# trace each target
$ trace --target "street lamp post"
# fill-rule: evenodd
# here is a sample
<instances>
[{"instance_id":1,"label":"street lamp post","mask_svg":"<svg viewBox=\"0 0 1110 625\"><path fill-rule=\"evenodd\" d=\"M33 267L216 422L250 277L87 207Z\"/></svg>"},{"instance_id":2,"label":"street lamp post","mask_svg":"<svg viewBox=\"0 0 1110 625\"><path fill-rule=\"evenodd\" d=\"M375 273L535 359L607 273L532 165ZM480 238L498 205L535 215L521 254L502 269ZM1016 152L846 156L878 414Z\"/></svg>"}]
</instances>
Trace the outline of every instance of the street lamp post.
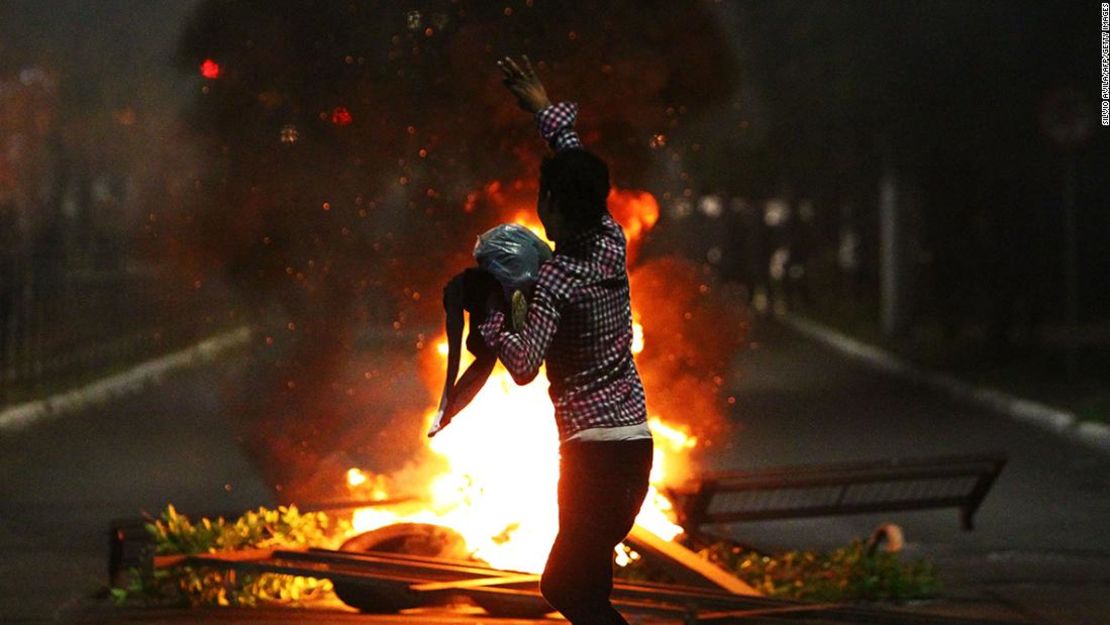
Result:
<instances>
[{"instance_id":1,"label":"street lamp post","mask_svg":"<svg viewBox=\"0 0 1110 625\"><path fill-rule=\"evenodd\" d=\"M1090 136L1095 120L1093 108L1078 90L1066 87L1051 92L1044 100L1041 113L1041 129L1053 142L1063 149L1065 156L1065 166L1062 197L1064 236L1065 320L1068 327L1066 366L1069 378L1077 374L1078 360L1079 291L1078 220L1076 200L1077 190L1077 151Z\"/></svg>"}]
</instances>

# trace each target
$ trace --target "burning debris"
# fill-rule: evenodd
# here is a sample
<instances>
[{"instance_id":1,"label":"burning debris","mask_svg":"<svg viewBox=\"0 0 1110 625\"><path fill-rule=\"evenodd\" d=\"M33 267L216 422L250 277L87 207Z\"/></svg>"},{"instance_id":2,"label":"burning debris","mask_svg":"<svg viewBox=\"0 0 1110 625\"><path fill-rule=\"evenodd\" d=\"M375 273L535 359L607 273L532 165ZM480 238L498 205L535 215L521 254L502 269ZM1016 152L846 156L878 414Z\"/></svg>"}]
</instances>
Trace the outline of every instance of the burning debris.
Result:
<instances>
[{"instance_id":1,"label":"burning debris","mask_svg":"<svg viewBox=\"0 0 1110 625\"><path fill-rule=\"evenodd\" d=\"M194 604L253 605L261 601L297 605L326 603L333 592L347 605L367 612L388 612L469 599L493 616L539 617L550 609L537 592L538 574L494 565L475 555L472 541L437 517L430 522L390 521L363 532L350 520L377 508L384 518L396 518L400 502L386 501L327 505L329 512L301 513L294 507L249 512L234 521L204 518L194 523L170 506L156 522L124 521L114 523L110 566L116 599L126 601L132 592L154 600L185 599ZM624 612L711 619L718 609L769 611L779 614L816 611L834 622L939 622L939 617L883 612L862 614L838 604L778 604L757 597L756 588L770 596L824 601L916 599L931 596L938 587L936 572L927 561L901 562L897 553L904 538L899 527L883 524L867 542L860 540L826 554L799 551L768 555L726 540L713 540L696 530L707 519L686 508L682 520L693 534L680 542L700 545L698 554L640 524L633 529L614 560L627 571L616 584L614 599ZM785 518L870 511L959 507L967 530L972 515L1006 462L1002 455L909 459L846 465L786 467L755 472L705 475L693 498L679 500L684 505L712 506L713 489L745 494L732 502L745 502L749 510L727 511L713 523L742 518ZM347 475L351 489L375 488L383 479L352 468ZM693 444L657 422L653 427L680 445ZM843 507L828 507L828 493L838 489ZM428 502L414 502L416 511L429 509ZM503 518L520 518L510 509ZM668 582L644 585L643 579Z\"/></svg>"},{"instance_id":2,"label":"burning debris","mask_svg":"<svg viewBox=\"0 0 1110 625\"><path fill-rule=\"evenodd\" d=\"M464 539L451 529L427 524L399 523L357 535L335 550L335 535L351 531L340 513L299 513L294 507L250 512L235 521L203 519L194 523L170 507L156 523L118 522L113 526L113 595L119 603L188 601L194 605L336 607L338 601L367 613L398 613L398 623L433 615L466 618L472 603L494 617L539 618L551 610L538 591L538 575L492 567L469 556ZM947 623L963 625L1003 625L998 622L974 621L844 603L846 599L879 600L928 596L936 587L935 573L926 562L902 563L894 553L876 552L859 541L828 554L794 552L769 556L726 542L715 542L697 554L637 527L627 542L642 554L634 575L622 576L614 582L613 602L623 613L657 617L663 622L731 622L759 616L856 623ZM808 604L771 597L807 598ZM764 597L740 578L758 586L768 597Z\"/></svg>"}]
</instances>

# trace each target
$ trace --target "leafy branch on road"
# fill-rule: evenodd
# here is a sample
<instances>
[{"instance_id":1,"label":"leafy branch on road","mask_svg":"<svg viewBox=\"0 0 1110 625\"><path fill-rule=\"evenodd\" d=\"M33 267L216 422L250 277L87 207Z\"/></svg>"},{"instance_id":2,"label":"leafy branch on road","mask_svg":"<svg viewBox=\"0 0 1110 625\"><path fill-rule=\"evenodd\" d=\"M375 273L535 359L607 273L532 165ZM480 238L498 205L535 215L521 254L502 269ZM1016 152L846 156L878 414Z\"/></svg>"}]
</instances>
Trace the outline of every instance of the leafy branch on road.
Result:
<instances>
[{"instance_id":1,"label":"leafy branch on road","mask_svg":"<svg viewBox=\"0 0 1110 625\"><path fill-rule=\"evenodd\" d=\"M160 518L145 526L154 543L156 555L191 555L253 549L331 547L350 530L344 521L335 523L323 512L302 513L294 506L249 511L234 521L204 518L194 522L169 505ZM330 580L268 573L256 574L179 564L173 567L148 571L132 569L128 585L111 589L112 597L121 604L139 596L150 602L198 605L239 605L252 606L261 603L299 604L332 596L332 585Z\"/></svg>"},{"instance_id":2,"label":"leafy branch on road","mask_svg":"<svg viewBox=\"0 0 1110 625\"><path fill-rule=\"evenodd\" d=\"M901 561L897 553L869 549L863 540L856 541L827 553L796 551L767 555L724 541L715 543L702 551L702 556L728 570L769 596L818 601L900 601L932 597L939 591L940 584L933 566L923 559L907 563Z\"/></svg>"}]
</instances>

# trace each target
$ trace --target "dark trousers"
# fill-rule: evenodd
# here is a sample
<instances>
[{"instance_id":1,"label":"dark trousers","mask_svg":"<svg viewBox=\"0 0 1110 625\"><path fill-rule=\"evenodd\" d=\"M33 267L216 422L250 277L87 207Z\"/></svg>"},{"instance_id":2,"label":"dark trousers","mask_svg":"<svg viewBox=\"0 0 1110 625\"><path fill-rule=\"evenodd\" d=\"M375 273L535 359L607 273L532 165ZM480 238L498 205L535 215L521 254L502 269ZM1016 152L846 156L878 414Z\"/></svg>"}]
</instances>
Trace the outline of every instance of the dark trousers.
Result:
<instances>
[{"instance_id":1,"label":"dark trousers","mask_svg":"<svg viewBox=\"0 0 1110 625\"><path fill-rule=\"evenodd\" d=\"M560 477L558 486L559 530L548 558L540 586L544 598L574 625L628 624L612 606L609 598L612 588L614 547L625 538L632 526L647 493L652 457L652 440L592 442L570 442L561 446Z\"/></svg>"}]
</instances>

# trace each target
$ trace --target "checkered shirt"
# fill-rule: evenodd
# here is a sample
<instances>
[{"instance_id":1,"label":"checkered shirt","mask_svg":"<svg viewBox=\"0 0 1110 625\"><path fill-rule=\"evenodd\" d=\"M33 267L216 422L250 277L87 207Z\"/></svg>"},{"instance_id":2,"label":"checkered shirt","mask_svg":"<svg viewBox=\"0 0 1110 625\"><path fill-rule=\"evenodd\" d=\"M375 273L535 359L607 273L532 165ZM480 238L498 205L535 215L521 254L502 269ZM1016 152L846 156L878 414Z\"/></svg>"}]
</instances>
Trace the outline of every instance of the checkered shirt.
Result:
<instances>
[{"instance_id":1,"label":"checkered shirt","mask_svg":"<svg viewBox=\"0 0 1110 625\"><path fill-rule=\"evenodd\" d=\"M551 105L536 113L535 118L540 134L548 143L555 152L570 148L581 148L582 144L574 128L578 109L577 104L572 102L560 102Z\"/></svg>"},{"instance_id":2,"label":"checkered shirt","mask_svg":"<svg viewBox=\"0 0 1110 625\"><path fill-rule=\"evenodd\" d=\"M489 346L496 350L501 361L518 384L525 384L536 377L541 364L545 361L560 439L564 441L581 430L639 425L646 422L645 393L631 353L632 331L629 285L626 267L626 240L620 226L607 213L599 225L557 245L554 257L541 266L523 329L516 333L506 328L504 312L494 311L478 329Z\"/></svg>"}]
</instances>

